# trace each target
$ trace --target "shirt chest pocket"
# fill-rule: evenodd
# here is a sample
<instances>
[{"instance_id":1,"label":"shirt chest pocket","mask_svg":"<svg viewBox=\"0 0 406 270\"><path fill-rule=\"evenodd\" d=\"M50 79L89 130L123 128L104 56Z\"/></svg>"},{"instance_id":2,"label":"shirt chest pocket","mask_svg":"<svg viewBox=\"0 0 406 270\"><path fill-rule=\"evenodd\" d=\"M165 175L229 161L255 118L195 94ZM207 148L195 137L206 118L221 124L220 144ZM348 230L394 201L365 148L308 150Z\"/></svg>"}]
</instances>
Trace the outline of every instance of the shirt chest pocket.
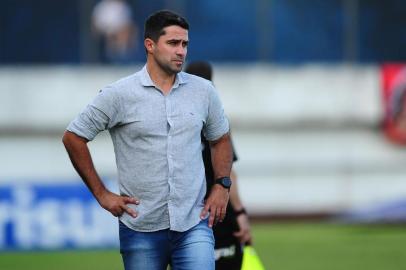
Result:
<instances>
[{"instance_id":1,"label":"shirt chest pocket","mask_svg":"<svg viewBox=\"0 0 406 270\"><path fill-rule=\"evenodd\" d=\"M188 110L183 110L177 112L172 119L173 119L173 125L176 129L181 131L184 130L191 130L200 131L201 130L203 125L203 121L200 115L195 112Z\"/></svg>"}]
</instances>

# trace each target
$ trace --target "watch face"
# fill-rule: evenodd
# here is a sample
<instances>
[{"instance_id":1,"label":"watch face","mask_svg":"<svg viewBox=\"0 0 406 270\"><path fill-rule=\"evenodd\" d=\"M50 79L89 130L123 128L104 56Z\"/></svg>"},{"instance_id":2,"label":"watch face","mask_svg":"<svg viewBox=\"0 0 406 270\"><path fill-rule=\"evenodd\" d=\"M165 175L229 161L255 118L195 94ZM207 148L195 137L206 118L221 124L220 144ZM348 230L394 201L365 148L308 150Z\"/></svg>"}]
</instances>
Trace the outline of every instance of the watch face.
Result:
<instances>
[{"instance_id":1,"label":"watch face","mask_svg":"<svg viewBox=\"0 0 406 270\"><path fill-rule=\"evenodd\" d=\"M223 178L223 180L222 183L223 181L224 186L229 187L231 186L231 179L227 177L228 178Z\"/></svg>"},{"instance_id":2,"label":"watch face","mask_svg":"<svg viewBox=\"0 0 406 270\"><path fill-rule=\"evenodd\" d=\"M224 177L222 178L221 178L219 182L222 186L226 188L230 188L232 183L230 178L228 177Z\"/></svg>"},{"instance_id":3,"label":"watch face","mask_svg":"<svg viewBox=\"0 0 406 270\"><path fill-rule=\"evenodd\" d=\"M219 178L215 180L215 184L219 184L223 187L227 189L230 189L232 182L230 178L231 177L221 177L223 178Z\"/></svg>"}]
</instances>

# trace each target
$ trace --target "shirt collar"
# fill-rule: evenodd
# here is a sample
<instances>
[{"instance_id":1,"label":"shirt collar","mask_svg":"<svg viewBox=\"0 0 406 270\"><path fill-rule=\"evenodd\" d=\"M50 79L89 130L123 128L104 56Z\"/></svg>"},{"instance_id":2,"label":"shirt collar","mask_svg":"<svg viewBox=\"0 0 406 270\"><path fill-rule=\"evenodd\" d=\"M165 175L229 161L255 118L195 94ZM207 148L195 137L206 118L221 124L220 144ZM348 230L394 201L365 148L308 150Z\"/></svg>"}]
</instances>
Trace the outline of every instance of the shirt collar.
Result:
<instances>
[{"instance_id":1,"label":"shirt collar","mask_svg":"<svg viewBox=\"0 0 406 270\"><path fill-rule=\"evenodd\" d=\"M184 76L184 72L180 72L176 74L175 82L173 88L176 88L180 86L178 85L186 84L187 82L187 78L188 77Z\"/></svg>"},{"instance_id":2,"label":"shirt collar","mask_svg":"<svg viewBox=\"0 0 406 270\"><path fill-rule=\"evenodd\" d=\"M155 87L155 85L150 76L147 70L146 66L145 64L140 73L141 77L141 84L146 87L151 86ZM174 88L176 88L183 84L187 83L187 78L184 74L183 72L180 72L176 74L175 81L173 87Z\"/></svg>"},{"instance_id":3,"label":"shirt collar","mask_svg":"<svg viewBox=\"0 0 406 270\"><path fill-rule=\"evenodd\" d=\"M140 73L141 77L141 84L146 87L151 86L155 86L155 85L150 77L150 76L147 70L146 66L145 64Z\"/></svg>"}]
</instances>

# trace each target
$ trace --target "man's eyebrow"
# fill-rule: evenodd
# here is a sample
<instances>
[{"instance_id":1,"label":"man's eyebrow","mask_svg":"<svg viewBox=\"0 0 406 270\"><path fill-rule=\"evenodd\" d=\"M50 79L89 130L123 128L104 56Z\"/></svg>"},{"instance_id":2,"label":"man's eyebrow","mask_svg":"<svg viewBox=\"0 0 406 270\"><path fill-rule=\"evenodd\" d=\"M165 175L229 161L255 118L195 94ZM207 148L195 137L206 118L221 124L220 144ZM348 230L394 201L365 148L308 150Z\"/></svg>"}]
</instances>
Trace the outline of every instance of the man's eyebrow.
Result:
<instances>
[{"instance_id":1,"label":"man's eyebrow","mask_svg":"<svg viewBox=\"0 0 406 270\"><path fill-rule=\"evenodd\" d=\"M179 39L170 39L166 41L169 42L184 42L189 43L189 40Z\"/></svg>"}]
</instances>

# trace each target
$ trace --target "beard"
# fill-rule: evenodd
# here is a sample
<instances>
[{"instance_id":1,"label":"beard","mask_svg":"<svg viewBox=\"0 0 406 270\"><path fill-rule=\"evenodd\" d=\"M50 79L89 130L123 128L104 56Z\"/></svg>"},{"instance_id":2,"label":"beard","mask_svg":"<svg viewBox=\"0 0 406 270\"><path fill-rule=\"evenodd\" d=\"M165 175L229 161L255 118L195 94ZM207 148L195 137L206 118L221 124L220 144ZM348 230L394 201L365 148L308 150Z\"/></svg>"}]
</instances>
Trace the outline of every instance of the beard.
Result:
<instances>
[{"instance_id":1,"label":"beard","mask_svg":"<svg viewBox=\"0 0 406 270\"><path fill-rule=\"evenodd\" d=\"M183 64L179 66L172 62L167 62L157 58L155 60L158 65L163 71L169 75L173 75L178 73L181 71L182 71ZM183 63L183 60L182 61Z\"/></svg>"}]
</instances>

